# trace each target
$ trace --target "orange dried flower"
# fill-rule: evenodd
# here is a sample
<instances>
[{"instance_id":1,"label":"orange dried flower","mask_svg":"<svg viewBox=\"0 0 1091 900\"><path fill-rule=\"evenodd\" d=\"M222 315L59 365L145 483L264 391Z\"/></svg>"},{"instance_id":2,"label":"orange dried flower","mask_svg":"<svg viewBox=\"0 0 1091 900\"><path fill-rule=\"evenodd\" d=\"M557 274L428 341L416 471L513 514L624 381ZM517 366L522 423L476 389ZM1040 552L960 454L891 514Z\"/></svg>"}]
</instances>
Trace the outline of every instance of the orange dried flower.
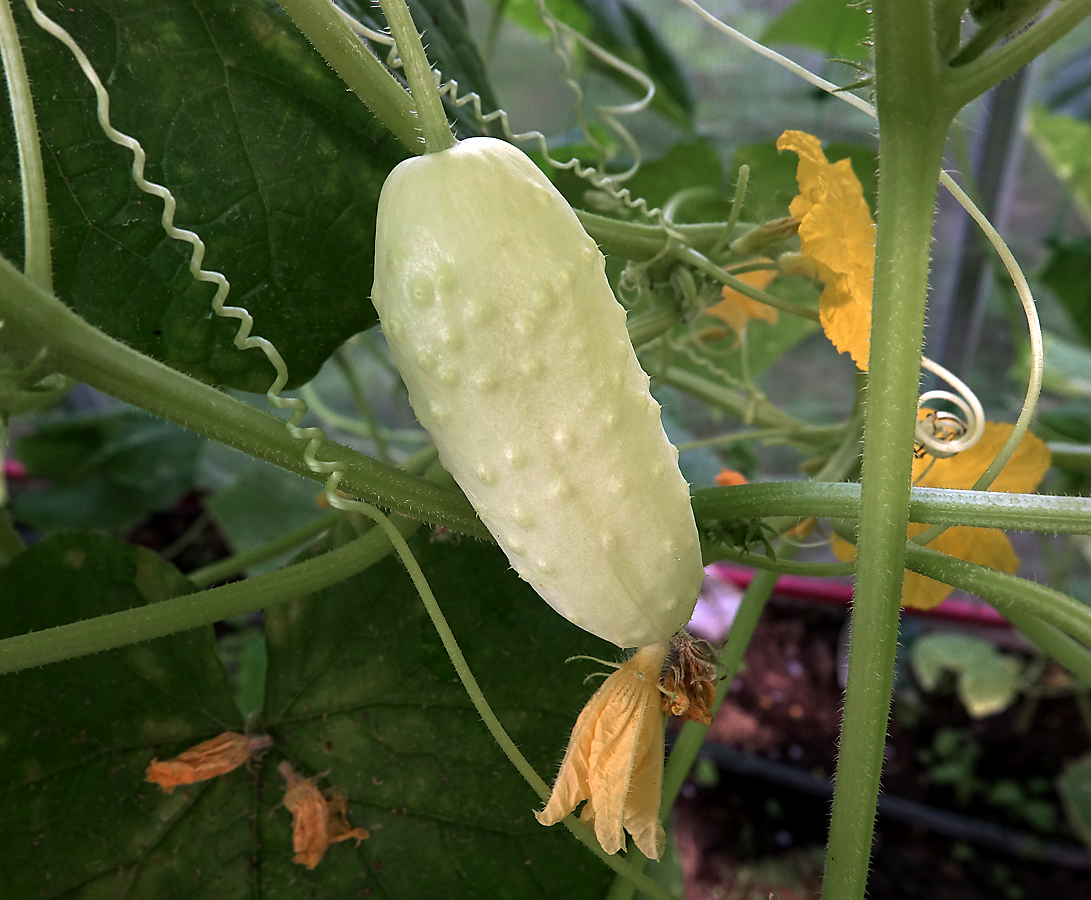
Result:
<instances>
[{"instance_id":1,"label":"orange dried flower","mask_svg":"<svg viewBox=\"0 0 1091 900\"><path fill-rule=\"evenodd\" d=\"M587 800L579 820L593 829L602 848L611 855L624 847L626 830L632 835L637 846L648 858L659 859L666 839L659 817L664 749L660 683L662 668L672 645L663 641L640 649L605 680L584 708L576 722L550 798L545 808L534 814L540 823L548 826L560 821Z\"/></svg>"},{"instance_id":2,"label":"orange dried flower","mask_svg":"<svg viewBox=\"0 0 1091 900\"><path fill-rule=\"evenodd\" d=\"M347 818L347 799L344 793L335 789L320 790L315 783L328 772L307 779L298 776L288 761L283 761L278 768L288 783L283 802L293 817L293 846L296 854L292 861L314 870L331 844L354 838L358 844L371 836L365 828L352 827Z\"/></svg>"},{"instance_id":3,"label":"orange dried flower","mask_svg":"<svg viewBox=\"0 0 1091 900\"><path fill-rule=\"evenodd\" d=\"M178 786L207 780L234 770L272 745L272 738L266 735L251 737L241 734L228 732L192 747L172 759L160 761L154 757L146 770L146 781L160 785L164 792L170 794Z\"/></svg>"}]
</instances>

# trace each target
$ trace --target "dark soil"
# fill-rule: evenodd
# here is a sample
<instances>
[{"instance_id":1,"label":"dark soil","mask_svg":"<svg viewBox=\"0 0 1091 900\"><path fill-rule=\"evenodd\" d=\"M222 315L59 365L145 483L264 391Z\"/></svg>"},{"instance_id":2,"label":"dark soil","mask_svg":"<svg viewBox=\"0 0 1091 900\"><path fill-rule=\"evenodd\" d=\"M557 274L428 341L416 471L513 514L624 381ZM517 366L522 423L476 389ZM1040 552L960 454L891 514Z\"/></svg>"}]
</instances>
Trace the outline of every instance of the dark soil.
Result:
<instances>
[{"instance_id":1,"label":"dark soil","mask_svg":"<svg viewBox=\"0 0 1091 900\"><path fill-rule=\"evenodd\" d=\"M1038 682L1052 699L1023 697L1003 713L974 722L952 694L920 694L907 674L901 673L890 727L882 804L877 826L868 895L873 900L1091 900L1091 858L1067 826L1052 784L1062 767L1088 751L1091 740L1072 696L1059 687L1063 674L1048 670ZM773 600L746 654L746 668L737 679L708 736L715 743L676 805L675 823L689 900L795 900L819 894L842 699L838 676L845 616L841 611ZM1028 851L1052 855L1046 863L1027 858Z\"/></svg>"}]
</instances>

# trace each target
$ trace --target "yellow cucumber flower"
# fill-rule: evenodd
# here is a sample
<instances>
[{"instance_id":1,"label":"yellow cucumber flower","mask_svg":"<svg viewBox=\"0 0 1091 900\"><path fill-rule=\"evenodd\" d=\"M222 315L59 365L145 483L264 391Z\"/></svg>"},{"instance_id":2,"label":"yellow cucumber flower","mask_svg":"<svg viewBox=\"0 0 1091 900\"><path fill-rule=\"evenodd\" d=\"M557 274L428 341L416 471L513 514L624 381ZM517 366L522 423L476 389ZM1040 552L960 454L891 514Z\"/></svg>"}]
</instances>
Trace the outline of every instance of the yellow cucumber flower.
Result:
<instances>
[{"instance_id":1,"label":"yellow cucumber flower","mask_svg":"<svg viewBox=\"0 0 1091 900\"><path fill-rule=\"evenodd\" d=\"M983 436L973 447L948 458L935 458L927 454L915 459L913 466L913 482L915 486L950 489L970 489L996 456L1013 430L1013 425L1005 423L986 423ZM947 529L927 545L930 549L974 563L1011 574L1017 570L1019 561L1006 534L1002 530L956 525ZM994 491L1024 493L1035 491L1050 466L1050 453L1047 444L1028 432L1023 436L1015 452L990 488ZM904 606L919 609L931 609L943 601L953 590L950 586L907 570L904 575L902 601ZM832 549L839 558L847 560L855 557L856 548L850 543L835 538ZM912 522L908 527L907 537L912 538L931 526ZM922 418L929 411L921 409Z\"/></svg>"},{"instance_id":2,"label":"yellow cucumber flower","mask_svg":"<svg viewBox=\"0 0 1091 900\"><path fill-rule=\"evenodd\" d=\"M829 164L817 138L804 132L790 130L783 133L777 142L777 150L790 150L798 155L797 180L800 192L790 205L791 216L798 222L802 253L816 264L819 278L825 286L820 298L820 321L826 335L839 352L848 352L858 368L867 372L874 268L875 227L860 183L848 159Z\"/></svg>"},{"instance_id":3,"label":"yellow cucumber flower","mask_svg":"<svg viewBox=\"0 0 1091 900\"><path fill-rule=\"evenodd\" d=\"M626 830L646 857L657 860L664 849L665 835L659 817L664 750L661 674L671 648L670 641L642 647L605 680L585 706L574 727L549 802L535 817L544 825L552 825L568 816L582 801L587 801L579 820L593 829L600 844L607 853L613 854L624 848Z\"/></svg>"}]
</instances>

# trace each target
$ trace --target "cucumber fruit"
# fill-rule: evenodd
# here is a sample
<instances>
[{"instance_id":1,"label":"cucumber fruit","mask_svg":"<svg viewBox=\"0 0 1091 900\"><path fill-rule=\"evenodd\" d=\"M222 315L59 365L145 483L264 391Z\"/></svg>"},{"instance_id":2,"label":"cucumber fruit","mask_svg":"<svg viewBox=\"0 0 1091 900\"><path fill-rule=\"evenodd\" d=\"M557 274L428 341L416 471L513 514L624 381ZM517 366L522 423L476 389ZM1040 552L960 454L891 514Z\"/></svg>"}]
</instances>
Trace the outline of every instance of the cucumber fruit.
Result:
<instances>
[{"instance_id":1,"label":"cucumber fruit","mask_svg":"<svg viewBox=\"0 0 1091 900\"><path fill-rule=\"evenodd\" d=\"M441 458L517 571L553 608L575 624L622 647L642 646L667 639L689 621L704 574L687 484L677 466L677 451L669 442L625 328L625 314L606 280L603 257L566 201L527 156L506 141L473 137L448 150L404 161L387 177L378 206L373 302L418 419L434 439Z\"/></svg>"}]
</instances>

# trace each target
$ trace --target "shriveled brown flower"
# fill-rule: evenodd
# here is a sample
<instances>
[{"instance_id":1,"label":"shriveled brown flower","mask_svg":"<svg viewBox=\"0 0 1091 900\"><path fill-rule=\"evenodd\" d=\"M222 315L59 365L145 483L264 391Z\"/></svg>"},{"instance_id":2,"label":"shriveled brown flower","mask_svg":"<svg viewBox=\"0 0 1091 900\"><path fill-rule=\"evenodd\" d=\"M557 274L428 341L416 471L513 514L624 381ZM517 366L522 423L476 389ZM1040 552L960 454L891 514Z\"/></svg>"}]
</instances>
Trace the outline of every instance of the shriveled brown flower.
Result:
<instances>
[{"instance_id":1,"label":"shriveled brown flower","mask_svg":"<svg viewBox=\"0 0 1091 900\"><path fill-rule=\"evenodd\" d=\"M252 736L228 732L192 747L172 759L160 761L154 757L146 770L146 781L159 784L165 793L172 793L175 787L207 780L234 770L272 745L272 738L266 735Z\"/></svg>"},{"instance_id":2,"label":"shriveled brown flower","mask_svg":"<svg viewBox=\"0 0 1091 900\"><path fill-rule=\"evenodd\" d=\"M663 678L663 710L671 714L709 726L712 721L712 708L715 703L717 675L711 647L707 642L694 638L681 631L672 641L672 650L667 668Z\"/></svg>"},{"instance_id":3,"label":"shriveled brown flower","mask_svg":"<svg viewBox=\"0 0 1091 900\"><path fill-rule=\"evenodd\" d=\"M579 820L592 828L606 853L615 853L624 847L626 830L632 836L638 848L649 858L658 859L664 849L665 835L659 819L664 747L660 676L670 648L669 641L642 647L605 680L581 712L574 727L553 791L545 808L534 815L545 826L561 821L586 800Z\"/></svg>"},{"instance_id":4,"label":"shriveled brown flower","mask_svg":"<svg viewBox=\"0 0 1091 900\"><path fill-rule=\"evenodd\" d=\"M293 848L297 852L292 861L312 869L316 867L331 844L354 838L358 844L371 836L365 828L352 827L347 818L347 798L343 792L335 789L320 790L314 783L329 773L322 773L307 779L297 775L288 761L282 761L278 769L288 782L283 803L293 817Z\"/></svg>"}]
</instances>

